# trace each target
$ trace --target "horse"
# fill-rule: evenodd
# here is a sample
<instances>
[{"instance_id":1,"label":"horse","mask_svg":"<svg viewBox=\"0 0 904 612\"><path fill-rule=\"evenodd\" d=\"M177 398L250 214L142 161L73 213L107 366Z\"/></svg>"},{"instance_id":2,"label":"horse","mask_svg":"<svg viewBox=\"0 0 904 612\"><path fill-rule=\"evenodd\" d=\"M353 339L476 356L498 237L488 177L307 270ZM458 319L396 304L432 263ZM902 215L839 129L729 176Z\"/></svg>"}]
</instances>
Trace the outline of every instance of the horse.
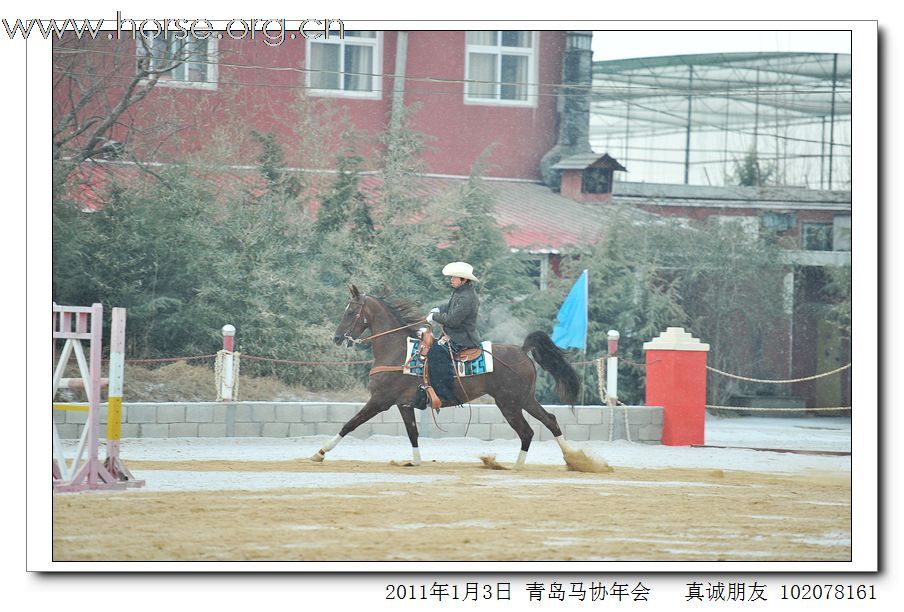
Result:
<instances>
[{"instance_id":1,"label":"horse","mask_svg":"<svg viewBox=\"0 0 904 612\"><path fill-rule=\"evenodd\" d=\"M368 342L372 345L374 360L367 386L371 396L364 405L341 429L339 433L320 448L310 459L320 462L345 436L370 419L394 406L398 406L412 449L412 466L421 464L414 404L421 377L402 373L407 356L407 337L417 337L417 327L426 325L426 320L419 315L415 304L406 300L367 295L352 284L349 288L351 297L333 336L334 344L350 346L355 343ZM559 398L573 407L578 397L580 381L576 371L564 358L565 352L555 345L546 333L537 330L528 335L522 345L493 344L494 372L459 378L457 384L457 401L443 402L443 407L463 404L484 395L490 395L506 420L520 438L521 449L514 468L519 469L524 465L534 432L522 412L532 415L551 432L565 458L570 451L555 417L535 399L536 368L533 360L554 377ZM369 328L372 334L364 338L360 337Z\"/></svg>"}]
</instances>

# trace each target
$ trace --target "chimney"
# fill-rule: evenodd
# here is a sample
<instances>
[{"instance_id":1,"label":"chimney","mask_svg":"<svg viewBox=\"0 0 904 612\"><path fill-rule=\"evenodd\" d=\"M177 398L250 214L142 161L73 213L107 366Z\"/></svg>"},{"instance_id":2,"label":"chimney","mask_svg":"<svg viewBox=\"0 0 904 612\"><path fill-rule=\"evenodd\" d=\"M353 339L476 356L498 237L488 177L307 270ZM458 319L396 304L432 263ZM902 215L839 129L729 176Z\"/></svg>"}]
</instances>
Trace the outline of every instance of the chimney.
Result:
<instances>
[{"instance_id":1,"label":"chimney","mask_svg":"<svg viewBox=\"0 0 904 612\"><path fill-rule=\"evenodd\" d=\"M566 47L563 55L562 80L558 101L559 113L559 133L556 145L542 157L540 164L540 172L543 182L555 191L559 191L561 176L560 172L551 168L564 157L592 152L589 140L589 130L592 71L592 31L567 31L566 36Z\"/></svg>"}]
</instances>

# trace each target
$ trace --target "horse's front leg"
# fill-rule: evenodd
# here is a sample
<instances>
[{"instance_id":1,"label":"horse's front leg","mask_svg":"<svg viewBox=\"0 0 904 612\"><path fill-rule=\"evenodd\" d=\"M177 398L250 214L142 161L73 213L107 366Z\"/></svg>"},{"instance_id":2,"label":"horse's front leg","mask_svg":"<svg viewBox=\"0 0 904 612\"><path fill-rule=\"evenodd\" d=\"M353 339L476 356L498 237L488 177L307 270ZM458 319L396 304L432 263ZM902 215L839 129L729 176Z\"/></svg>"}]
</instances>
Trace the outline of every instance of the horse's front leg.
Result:
<instances>
[{"instance_id":1,"label":"horse's front leg","mask_svg":"<svg viewBox=\"0 0 904 612\"><path fill-rule=\"evenodd\" d=\"M412 465L417 466L421 464L421 458L418 443L418 430L415 418L414 408L409 403L399 403L399 410L406 428L407 434L412 447Z\"/></svg>"},{"instance_id":2,"label":"horse's front leg","mask_svg":"<svg viewBox=\"0 0 904 612\"><path fill-rule=\"evenodd\" d=\"M314 461L323 462L326 453L333 449L344 437L353 431L358 427L380 413L388 409L392 404L391 400L381 400L371 397L365 405L347 422L343 426L338 434L325 444L310 458Z\"/></svg>"}]
</instances>

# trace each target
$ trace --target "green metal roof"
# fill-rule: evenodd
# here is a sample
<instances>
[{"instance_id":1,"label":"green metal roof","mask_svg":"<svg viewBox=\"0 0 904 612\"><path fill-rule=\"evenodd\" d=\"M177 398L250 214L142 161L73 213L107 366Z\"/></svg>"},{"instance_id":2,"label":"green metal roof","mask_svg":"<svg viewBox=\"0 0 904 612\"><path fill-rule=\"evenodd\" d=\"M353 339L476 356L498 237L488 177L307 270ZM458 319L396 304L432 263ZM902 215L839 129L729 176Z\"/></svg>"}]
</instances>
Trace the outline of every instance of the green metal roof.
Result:
<instances>
[{"instance_id":1,"label":"green metal roof","mask_svg":"<svg viewBox=\"0 0 904 612\"><path fill-rule=\"evenodd\" d=\"M594 62L591 114L629 120L636 126L643 123L650 129L686 126L688 97L693 100L692 124L699 127L732 126L821 120L834 114L837 118L851 114L851 56L847 54L777 53L719 53L713 54L668 56Z\"/></svg>"},{"instance_id":2,"label":"green metal roof","mask_svg":"<svg viewBox=\"0 0 904 612\"><path fill-rule=\"evenodd\" d=\"M850 129L852 94L851 54L780 52L747 52L662 56L594 62L590 109L590 141L594 151L612 153L628 167L640 173L640 180L672 180L679 167L690 165L692 182L704 180L699 171L705 166L709 170L705 180L719 180L748 149L759 149L760 159L776 164L782 179L797 185L826 183L829 164L839 177L842 165L850 161Z\"/></svg>"}]
</instances>

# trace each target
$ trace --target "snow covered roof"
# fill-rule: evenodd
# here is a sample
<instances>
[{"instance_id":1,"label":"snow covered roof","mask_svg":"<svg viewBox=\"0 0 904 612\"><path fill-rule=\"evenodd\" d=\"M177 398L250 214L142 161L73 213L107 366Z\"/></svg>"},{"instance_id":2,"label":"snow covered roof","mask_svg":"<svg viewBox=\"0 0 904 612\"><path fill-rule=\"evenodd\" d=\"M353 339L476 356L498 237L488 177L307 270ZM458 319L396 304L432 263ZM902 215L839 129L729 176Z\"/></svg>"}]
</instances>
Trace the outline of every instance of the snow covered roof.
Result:
<instances>
[{"instance_id":1,"label":"snow covered roof","mask_svg":"<svg viewBox=\"0 0 904 612\"><path fill-rule=\"evenodd\" d=\"M662 206L690 206L732 208L748 208L794 210L827 210L850 214L852 207L852 195L850 191L835 191L774 186L753 187L739 186L709 186L629 182L616 181L613 190L613 202L624 204L641 203Z\"/></svg>"},{"instance_id":2,"label":"snow covered roof","mask_svg":"<svg viewBox=\"0 0 904 612\"><path fill-rule=\"evenodd\" d=\"M559 253L584 249L601 238L608 222L618 216L641 220L655 217L638 210L618 210L610 204L575 202L552 191L541 183L521 180L485 179L483 184L495 200L494 215L510 248L523 251ZM113 184L131 184L142 179L143 173L133 164L117 162L92 164L72 178L68 196L90 211L102 208ZM266 191L266 185L258 171L248 167L200 168L196 172L203 177L217 176L217 195L222 198L254 197ZM426 175L418 178L412 185L413 195L429 201L451 196L467 182L467 177L437 176ZM371 173L361 175L360 189L365 193L379 190L380 178ZM316 202L303 202L299 197L299 205L306 205L316 211ZM294 169L286 172L308 175L310 171Z\"/></svg>"}]
</instances>

